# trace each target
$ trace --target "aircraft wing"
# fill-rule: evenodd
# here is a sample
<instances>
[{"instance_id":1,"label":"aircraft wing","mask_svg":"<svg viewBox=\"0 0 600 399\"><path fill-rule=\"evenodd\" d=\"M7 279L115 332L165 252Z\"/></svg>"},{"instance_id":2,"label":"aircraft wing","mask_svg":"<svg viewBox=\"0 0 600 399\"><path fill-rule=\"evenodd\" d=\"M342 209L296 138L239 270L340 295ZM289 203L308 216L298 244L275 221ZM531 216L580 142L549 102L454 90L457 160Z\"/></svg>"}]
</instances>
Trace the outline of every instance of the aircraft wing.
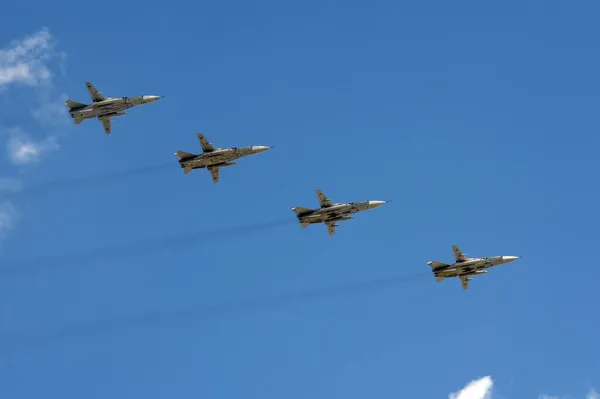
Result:
<instances>
[{"instance_id":1,"label":"aircraft wing","mask_svg":"<svg viewBox=\"0 0 600 399\"><path fill-rule=\"evenodd\" d=\"M456 262L461 262L465 261L467 257L466 256L461 250L458 246L454 245L452 247L454 254Z\"/></svg>"},{"instance_id":2,"label":"aircraft wing","mask_svg":"<svg viewBox=\"0 0 600 399\"><path fill-rule=\"evenodd\" d=\"M99 92L91 82L85 82L86 86L93 101L96 102L102 101L106 99L102 94L103 93Z\"/></svg>"},{"instance_id":3,"label":"aircraft wing","mask_svg":"<svg viewBox=\"0 0 600 399\"><path fill-rule=\"evenodd\" d=\"M207 140L203 134L199 133L197 136L203 151L204 152L211 152L215 150L214 146Z\"/></svg>"},{"instance_id":4,"label":"aircraft wing","mask_svg":"<svg viewBox=\"0 0 600 399\"><path fill-rule=\"evenodd\" d=\"M218 183L219 179L219 172L220 168L216 167L209 167L209 173L210 171L212 178L214 184Z\"/></svg>"},{"instance_id":5,"label":"aircraft wing","mask_svg":"<svg viewBox=\"0 0 600 399\"><path fill-rule=\"evenodd\" d=\"M104 128L105 132L107 135L111 133L111 118L107 117L102 117L104 118L99 118Z\"/></svg>"},{"instance_id":6,"label":"aircraft wing","mask_svg":"<svg viewBox=\"0 0 600 399\"><path fill-rule=\"evenodd\" d=\"M319 203L322 208L324 207L328 207L332 206L332 203L330 199L325 196L323 192L319 189L316 190L316 191Z\"/></svg>"},{"instance_id":7,"label":"aircraft wing","mask_svg":"<svg viewBox=\"0 0 600 399\"><path fill-rule=\"evenodd\" d=\"M328 230L328 232L330 236L334 236L336 227L337 227L337 224L333 223L326 223Z\"/></svg>"},{"instance_id":8,"label":"aircraft wing","mask_svg":"<svg viewBox=\"0 0 600 399\"><path fill-rule=\"evenodd\" d=\"M460 280L463 288L465 290L467 289L469 285L469 280L470 282L471 278L466 276L460 276Z\"/></svg>"}]
</instances>

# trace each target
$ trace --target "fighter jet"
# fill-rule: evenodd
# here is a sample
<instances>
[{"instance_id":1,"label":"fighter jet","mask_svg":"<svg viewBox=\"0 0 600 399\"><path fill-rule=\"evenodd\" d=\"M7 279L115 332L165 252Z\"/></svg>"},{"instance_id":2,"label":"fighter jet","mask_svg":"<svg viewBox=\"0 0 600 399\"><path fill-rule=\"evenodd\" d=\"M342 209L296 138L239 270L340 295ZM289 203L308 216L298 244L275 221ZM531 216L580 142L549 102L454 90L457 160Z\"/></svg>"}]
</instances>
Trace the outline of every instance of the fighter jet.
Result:
<instances>
[{"instance_id":1,"label":"fighter jet","mask_svg":"<svg viewBox=\"0 0 600 399\"><path fill-rule=\"evenodd\" d=\"M91 82L85 82L87 88L92 99L92 104L85 104L71 100L66 100L65 105L69 108L69 112L75 124L80 124L84 119L98 118L103 125L106 135L111 134L111 118L127 115L124 110L137 106L154 102L164 96L143 95L132 97L104 97L94 86Z\"/></svg>"},{"instance_id":2,"label":"fighter jet","mask_svg":"<svg viewBox=\"0 0 600 399\"><path fill-rule=\"evenodd\" d=\"M203 152L202 154L194 154L182 151L178 151L174 154L179 158L179 163L185 175L189 173L194 169L200 169L204 168L208 169L212 177L213 183L218 183L219 179L219 168L236 165L233 161L239 158L257 154L272 148L268 146L252 146L225 148L216 148L207 140L203 134L199 133L197 137Z\"/></svg>"},{"instance_id":3,"label":"fighter jet","mask_svg":"<svg viewBox=\"0 0 600 399\"><path fill-rule=\"evenodd\" d=\"M457 245L452 246L455 258L455 264L448 264L436 261L430 261L426 263L431 267L437 282L449 277L459 277L464 291L469 287L469 282L472 278L471 276L479 275L487 273L487 268L512 262L520 258L516 256L500 256L477 258L471 258L466 256Z\"/></svg>"},{"instance_id":4,"label":"fighter jet","mask_svg":"<svg viewBox=\"0 0 600 399\"><path fill-rule=\"evenodd\" d=\"M316 191L318 199L320 205L320 209L312 209L301 207L295 207L291 208L296 214L302 228L305 228L311 224L319 223L323 223L327 226L330 237L335 234L335 228L338 226L336 222L345 221L352 219L351 214L362 211L378 207L390 201L369 201L342 203L332 203L330 199L325 196L321 190L317 189Z\"/></svg>"}]
</instances>

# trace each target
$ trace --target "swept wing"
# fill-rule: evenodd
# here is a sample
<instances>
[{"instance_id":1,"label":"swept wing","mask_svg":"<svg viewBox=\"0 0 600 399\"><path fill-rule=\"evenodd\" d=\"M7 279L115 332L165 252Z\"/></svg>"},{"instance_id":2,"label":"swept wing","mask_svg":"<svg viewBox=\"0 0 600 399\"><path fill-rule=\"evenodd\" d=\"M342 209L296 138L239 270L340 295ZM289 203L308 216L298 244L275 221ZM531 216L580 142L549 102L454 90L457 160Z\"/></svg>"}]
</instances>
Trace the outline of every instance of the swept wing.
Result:
<instances>
[{"instance_id":1,"label":"swept wing","mask_svg":"<svg viewBox=\"0 0 600 399\"><path fill-rule=\"evenodd\" d=\"M457 245L453 245L452 247L454 254L456 262L463 262L467 260L467 257L461 250Z\"/></svg>"},{"instance_id":2,"label":"swept wing","mask_svg":"<svg viewBox=\"0 0 600 399\"><path fill-rule=\"evenodd\" d=\"M469 280L470 282L471 278L467 276L460 276L460 280L463 288L465 290L467 289L469 285Z\"/></svg>"},{"instance_id":3,"label":"swept wing","mask_svg":"<svg viewBox=\"0 0 600 399\"><path fill-rule=\"evenodd\" d=\"M106 134L108 134L107 135L111 133L111 118L109 117L101 117L99 118L98 118L102 124Z\"/></svg>"},{"instance_id":4,"label":"swept wing","mask_svg":"<svg viewBox=\"0 0 600 399\"><path fill-rule=\"evenodd\" d=\"M324 195L324 193L319 189L316 190L316 191L319 203L322 208L329 207L333 205L330 199Z\"/></svg>"},{"instance_id":5,"label":"swept wing","mask_svg":"<svg viewBox=\"0 0 600 399\"><path fill-rule=\"evenodd\" d=\"M203 134L199 133L200 134L197 134L198 139L202 148L203 152L211 152L215 150L215 147L207 140Z\"/></svg>"},{"instance_id":6,"label":"swept wing","mask_svg":"<svg viewBox=\"0 0 600 399\"><path fill-rule=\"evenodd\" d=\"M94 85L90 82L85 82L86 86L91 97L93 101L93 102L97 102L102 101L106 99L106 97L102 95L102 93L98 91Z\"/></svg>"},{"instance_id":7,"label":"swept wing","mask_svg":"<svg viewBox=\"0 0 600 399\"><path fill-rule=\"evenodd\" d=\"M218 183L219 179L219 172L220 168L218 167L208 167L209 171L211 174L212 179L214 184Z\"/></svg>"},{"instance_id":8,"label":"swept wing","mask_svg":"<svg viewBox=\"0 0 600 399\"><path fill-rule=\"evenodd\" d=\"M326 222L326 227L327 225L328 232L330 236L334 236L335 232L335 229L337 226L338 225L333 222Z\"/></svg>"}]
</instances>

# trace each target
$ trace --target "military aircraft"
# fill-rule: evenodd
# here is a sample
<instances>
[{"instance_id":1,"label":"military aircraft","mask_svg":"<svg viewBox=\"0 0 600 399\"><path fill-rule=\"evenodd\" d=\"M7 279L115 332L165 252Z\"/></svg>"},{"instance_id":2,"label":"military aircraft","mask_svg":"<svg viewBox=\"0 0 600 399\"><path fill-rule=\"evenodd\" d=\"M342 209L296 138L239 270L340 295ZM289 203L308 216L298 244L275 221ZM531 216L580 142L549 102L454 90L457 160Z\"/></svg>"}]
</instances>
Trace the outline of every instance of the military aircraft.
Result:
<instances>
[{"instance_id":1,"label":"military aircraft","mask_svg":"<svg viewBox=\"0 0 600 399\"><path fill-rule=\"evenodd\" d=\"M71 100L66 100L65 105L69 108L69 112L75 124L79 124L86 119L98 118L103 125L106 135L111 134L111 118L116 117L123 116L127 114L124 110L137 106L153 102L164 96L143 95L132 97L104 97L94 86L91 82L85 82L87 88L92 99L92 104L85 104Z\"/></svg>"},{"instance_id":2,"label":"military aircraft","mask_svg":"<svg viewBox=\"0 0 600 399\"><path fill-rule=\"evenodd\" d=\"M233 161L239 158L257 154L272 148L268 146L252 146L225 148L216 148L207 140L203 134L199 133L197 137L203 152L202 154L194 154L182 151L178 151L174 154L179 158L179 163L186 175L194 169L199 169L204 168L208 169L212 177L213 183L218 183L219 179L219 168L236 165Z\"/></svg>"},{"instance_id":3,"label":"military aircraft","mask_svg":"<svg viewBox=\"0 0 600 399\"><path fill-rule=\"evenodd\" d=\"M338 226L336 222L345 221L352 219L351 214L362 211L378 207L390 201L369 201L342 203L333 203L330 199L325 196L321 190L317 189L316 191L320 207L319 209L312 209L301 207L295 207L291 208L296 214L302 228L305 228L311 224L319 223L323 223L327 226L330 237L335 234L335 228Z\"/></svg>"},{"instance_id":4,"label":"military aircraft","mask_svg":"<svg viewBox=\"0 0 600 399\"><path fill-rule=\"evenodd\" d=\"M437 282L449 277L459 277L464 291L469 287L469 282L472 278L471 276L479 275L487 273L487 268L512 262L520 258L516 256L500 256L477 258L471 258L466 256L457 245L452 246L455 258L455 264L448 264L436 261L430 261L426 263L431 267Z\"/></svg>"}]
</instances>

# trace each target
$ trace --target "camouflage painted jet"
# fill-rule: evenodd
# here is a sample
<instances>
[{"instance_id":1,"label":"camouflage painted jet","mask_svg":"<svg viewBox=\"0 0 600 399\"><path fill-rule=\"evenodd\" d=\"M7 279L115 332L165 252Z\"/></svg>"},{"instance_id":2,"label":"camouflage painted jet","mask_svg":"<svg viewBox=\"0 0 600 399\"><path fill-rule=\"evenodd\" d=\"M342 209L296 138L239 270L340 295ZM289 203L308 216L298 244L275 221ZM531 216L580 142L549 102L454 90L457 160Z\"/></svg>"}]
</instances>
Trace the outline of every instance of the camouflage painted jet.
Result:
<instances>
[{"instance_id":1,"label":"camouflage painted jet","mask_svg":"<svg viewBox=\"0 0 600 399\"><path fill-rule=\"evenodd\" d=\"M321 190L316 190L317 195L320 206L320 209L312 209L301 207L293 207L292 209L296 214L302 228L306 228L309 224L323 223L327 226L330 237L335 234L336 222L349 220L353 218L350 214L378 207L390 201L369 201L342 203L332 203L330 199L325 196Z\"/></svg>"},{"instance_id":2,"label":"camouflage painted jet","mask_svg":"<svg viewBox=\"0 0 600 399\"><path fill-rule=\"evenodd\" d=\"M448 264L436 261L430 261L426 263L432 267L432 271L438 282L446 278L455 277L459 277L464 291L468 288L469 282L472 278L471 276L479 275L487 273L487 268L512 262L520 258L515 256L500 256L477 258L471 258L466 256L457 245L452 246L455 258L455 264Z\"/></svg>"},{"instance_id":3,"label":"camouflage painted jet","mask_svg":"<svg viewBox=\"0 0 600 399\"><path fill-rule=\"evenodd\" d=\"M194 154L182 151L178 151L174 154L179 158L179 163L185 174L189 173L194 169L199 169L204 168L208 169L212 177L213 183L218 183L219 179L219 168L236 165L233 161L239 158L257 154L272 148L268 146L252 146L225 148L216 148L207 140L203 134L196 134L204 153L200 154Z\"/></svg>"},{"instance_id":4,"label":"camouflage painted jet","mask_svg":"<svg viewBox=\"0 0 600 399\"><path fill-rule=\"evenodd\" d=\"M79 124L86 119L98 118L102 124L107 135L111 133L111 118L127 115L125 110L133 107L150 103L162 98L163 96L143 95L132 97L105 97L89 82L85 82L87 88L92 99L92 104L85 104L71 100L66 100L65 105L69 108L69 112L75 124Z\"/></svg>"}]
</instances>

